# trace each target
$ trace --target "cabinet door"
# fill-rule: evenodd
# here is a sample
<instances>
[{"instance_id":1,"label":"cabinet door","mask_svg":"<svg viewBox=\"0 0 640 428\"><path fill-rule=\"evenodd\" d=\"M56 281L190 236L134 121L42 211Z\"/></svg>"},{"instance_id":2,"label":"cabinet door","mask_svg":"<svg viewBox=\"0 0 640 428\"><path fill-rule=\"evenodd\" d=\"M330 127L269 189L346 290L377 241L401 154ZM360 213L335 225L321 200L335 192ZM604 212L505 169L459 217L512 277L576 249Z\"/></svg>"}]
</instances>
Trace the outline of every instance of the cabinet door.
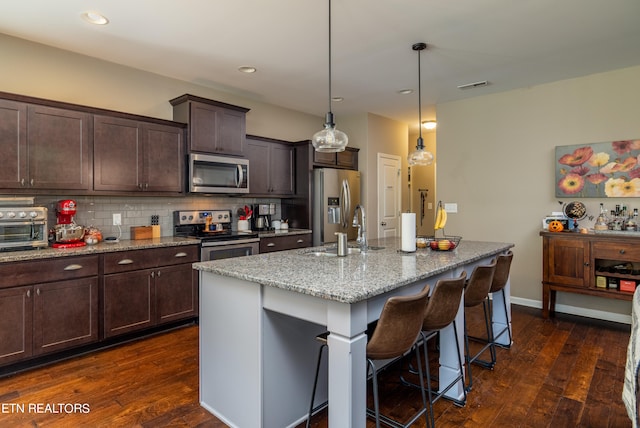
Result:
<instances>
[{"instance_id":1,"label":"cabinet door","mask_svg":"<svg viewBox=\"0 0 640 428\"><path fill-rule=\"evenodd\" d=\"M275 194L282 195L290 195L294 193L293 162L294 149L290 146L278 144L271 144L270 163L270 170L269 174L270 182L270 191Z\"/></svg>"},{"instance_id":2,"label":"cabinet door","mask_svg":"<svg viewBox=\"0 0 640 428\"><path fill-rule=\"evenodd\" d=\"M106 338L150 327L154 324L155 316L155 296L152 278L153 270L143 270L117 274L105 275L102 294L103 306L103 334Z\"/></svg>"},{"instance_id":3,"label":"cabinet door","mask_svg":"<svg viewBox=\"0 0 640 428\"><path fill-rule=\"evenodd\" d=\"M221 109L220 115L222 117L218 135L217 147L216 151L223 154L236 155L244 156L245 148L245 134L246 122L245 113L233 110Z\"/></svg>"},{"instance_id":4,"label":"cabinet door","mask_svg":"<svg viewBox=\"0 0 640 428\"><path fill-rule=\"evenodd\" d=\"M33 299L34 303L33 350L34 355L44 354L98 341L98 290L97 277L86 278L35 285Z\"/></svg>"},{"instance_id":5,"label":"cabinet door","mask_svg":"<svg viewBox=\"0 0 640 428\"><path fill-rule=\"evenodd\" d=\"M358 168L358 151L346 147L345 151L336 153L337 165L350 169L357 170Z\"/></svg>"},{"instance_id":6,"label":"cabinet door","mask_svg":"<svg viewBox=\"0 0 640 428\"><path fill-rule=\"evenodd\" d=\"M270 184L269 181L269 147L270 143L264 141L254 140L247 140L247 159L249 160L250 174L250 182L249 182L251 194L265 194L269 193Z\"/></svg>"},{"instance_id":7,"label":"cabinet door","mask_svg":"<svg viewBox=\"0 0 640 428\"><path fill-rule=\"evenodd\" d=\"M582 287L588 287L588 281L591 276L591 267L589 261L590 256L589 251L589 241L580 239L549 238L548 261L548 281L554 283Z\"/></svg>"},{"instance_id":8,"label":"cabinet door","mask_svg":"<svg viewBox=\"0 0 640 428\"><path fill-rule=\"evenodd\" d=\"M0 100L0 148L2 155L0 158L0 188L20 188L27 184L29 178L27 174L27 142L26 137L27 109L25 104L6 100Z\"/></svg>"},{"instance_id":9,"label":"cabinet door","mask_svg":"<svg viewBox=\"0 0 640 428\"><path fill-rule=\"evenodd\" d=\"M311 242L312 234L303 234L301 235L292 235L276 237L262 238L260 240L260 254L277 251L281 251L300 248L305 248L311 246Z\"/></svg>"},{"instance_id":10,"label":"cabinet door","mask_svg":"<svg viewBox=\"0 0 640 428\"><path fill-rule=\"evenodd\" d=\"M102 116L94 116L94 189L109 191L141 191L143 185L141 180L143 164L142 149L142 131L139 122L127 119Z\"/></svg>"},{"instance_id":11,"label":"cabinet door","mask_svg":"<svg viewBox=\"0 0 640 428\"><path fill-rule=\"evenodd\" d=\"M245 112L230 110L220 107L204 103L196 102L191 102L190 110L190 150L195 151L209 153L216 153L232 155L244 155L245 133Z\"/></svg>"},{"instance_id":12,"label":"cabinet door","mask_svg":"<svg viewBox=\"0 0 640 428\"><path fill-rule=\"evenodd\" d=\"M32 329L33 288L29 286L4 289L0 289L0 365L12 363L31 356L32 354Z\"/></svg>"},{"instance_id":13,"label":"cabinet door","mask_svg":"<svg viewBox=\"0 0 640 428\"><path fill-rule=\"evenodd\" d=\"M155 278L155 282L157 302L157 323L164 323L197 316L198 312L197 277L197 272L193 270L191 264L180 265L162 268L157 270Z\"/></svg>"},{"instance_id":14,"label":"cabinet door","mask_svg":"<svg viewBox=\"0 0 640 428\"><path fill-rule=\"evenodd\" d=\"M183 130L179 128L157 124L146 124L142 126L144 131L143 178L143 188L148 191L167 192L174 192L178 193L183 191L183 168L184 160L183 137Z\"/></svg>"},{"instance_id":15,"label":"cabinet door","mask_svg":"<svg viewBox=\"0 0 640 428\"><path fill-rule=\"evenodd\" d=\"M91 114L42 106L28 106L27 126L29 177L29 187L37 189L89 190L91 185L90 175L90 138Z\"/></svg>"}]
</instances>

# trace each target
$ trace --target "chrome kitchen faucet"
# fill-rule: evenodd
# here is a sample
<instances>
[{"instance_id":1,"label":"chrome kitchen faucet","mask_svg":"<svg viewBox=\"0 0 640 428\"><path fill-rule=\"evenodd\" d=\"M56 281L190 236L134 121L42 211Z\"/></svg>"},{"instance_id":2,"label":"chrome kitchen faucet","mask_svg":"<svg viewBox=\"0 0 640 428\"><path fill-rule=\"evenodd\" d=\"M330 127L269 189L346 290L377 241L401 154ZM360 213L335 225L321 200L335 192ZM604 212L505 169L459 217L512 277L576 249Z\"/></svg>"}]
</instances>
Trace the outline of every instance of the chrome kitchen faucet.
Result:
<instances>
[{"instance_id":1,"label":"chrome kitchen faucet","mask_svg":"<svg viewBox=\"0 0 640 428\"><path fill-rule=\"evenodd\" d=\"M358 231L357 239L357 243L360 244L361 249L362 253L368 249L366 238L366 217L364 207L358 203L354 210L354 215L352 225L353 227L357 227ZM358 211L361 215L361 223L359 222L358 217Z\"/></svg>"}]
</instances>

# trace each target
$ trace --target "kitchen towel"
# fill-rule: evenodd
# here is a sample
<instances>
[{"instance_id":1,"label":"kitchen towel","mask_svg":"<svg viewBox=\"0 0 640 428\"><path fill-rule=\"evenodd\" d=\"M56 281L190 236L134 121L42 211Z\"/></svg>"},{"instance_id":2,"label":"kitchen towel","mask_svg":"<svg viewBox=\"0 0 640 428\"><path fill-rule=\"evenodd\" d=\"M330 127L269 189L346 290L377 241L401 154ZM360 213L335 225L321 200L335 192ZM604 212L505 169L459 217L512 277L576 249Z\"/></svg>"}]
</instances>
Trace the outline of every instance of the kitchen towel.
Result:
<instances>
[{"instance_id":1,"label":"kitchen towel","mask_svg":"<svg viewBox=\"0 0 640 428\"><path fill-rule=\"evenodd\" d=\"M402 213L401 218L401 247L402 251L407 252L412 252L416 251L416 213Z\"/></svg>"}]
</instances>

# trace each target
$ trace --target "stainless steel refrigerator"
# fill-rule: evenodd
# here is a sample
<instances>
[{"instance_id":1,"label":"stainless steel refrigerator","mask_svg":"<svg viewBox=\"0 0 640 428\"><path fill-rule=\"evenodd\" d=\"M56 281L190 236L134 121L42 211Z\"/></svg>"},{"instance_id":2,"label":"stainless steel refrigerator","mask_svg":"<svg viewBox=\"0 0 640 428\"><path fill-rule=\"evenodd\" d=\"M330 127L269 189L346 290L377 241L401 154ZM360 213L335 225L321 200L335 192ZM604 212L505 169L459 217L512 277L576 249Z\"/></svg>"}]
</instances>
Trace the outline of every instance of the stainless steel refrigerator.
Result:
<instances>
[{"instance_id":1,"label":"stainless steel refrigerator","mask_svg":"<svg viewBox=\"0 0 640 428\"><path fill-rule=\"evenodd\" d=\"M313 242L314 246L337 241L336 232L346 232L350 241L357 238L357 229L352 226L355 207L361 202L361 175L359 171L323 168L314 170L313 189Z\"/></svg>"}]
</instances>

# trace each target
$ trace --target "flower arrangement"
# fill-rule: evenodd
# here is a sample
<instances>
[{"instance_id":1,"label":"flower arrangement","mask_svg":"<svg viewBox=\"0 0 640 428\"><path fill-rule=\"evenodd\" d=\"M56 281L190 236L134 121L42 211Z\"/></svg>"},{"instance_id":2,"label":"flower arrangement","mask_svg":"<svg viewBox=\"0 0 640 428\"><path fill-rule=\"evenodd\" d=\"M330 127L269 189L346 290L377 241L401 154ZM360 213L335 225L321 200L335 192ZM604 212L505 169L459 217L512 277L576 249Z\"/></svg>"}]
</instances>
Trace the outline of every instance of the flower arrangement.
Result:
<instances>
[{"instance_id":1,"label":"flower arrangement","mask_svg":"<svg viewBox=\"0 0 640 428\"><path fill-rule=\"evenodd\" d=\"M601 143L586 145L560 146L556 147L556 197L576 196L589 197L640 197L640 140L625 140L606 143Z\"/></svg>"}]
</instances>

